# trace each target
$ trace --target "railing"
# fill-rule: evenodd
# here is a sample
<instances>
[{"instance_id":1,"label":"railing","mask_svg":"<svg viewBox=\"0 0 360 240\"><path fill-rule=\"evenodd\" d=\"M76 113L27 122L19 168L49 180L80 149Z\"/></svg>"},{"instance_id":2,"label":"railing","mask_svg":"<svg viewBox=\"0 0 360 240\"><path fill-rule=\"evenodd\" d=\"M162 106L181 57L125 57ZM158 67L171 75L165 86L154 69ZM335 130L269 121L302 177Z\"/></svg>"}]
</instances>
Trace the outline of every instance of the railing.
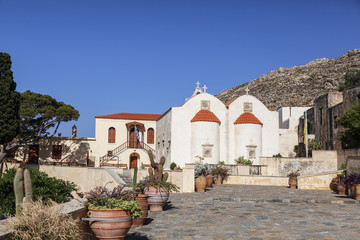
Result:
<instances>
[{"instance_id":1,"label":"railing","mask_svg":"<svg viewBox=\"0 0 360 240\"><path fill-rule=\"evenodd\" d=\"M100 157L100 166L102 166L105 162L110 160L117 156L120 153L127 149L132 148L138 149L142 149L145 151L151 151L154 156L155 156L155 150L150 147L150 146L143 142L134 142L126 141L126 142L117 147L113 150L111 151L111 155L109 154L103 155L105 156Z\"/></svg>"}]
</instances>

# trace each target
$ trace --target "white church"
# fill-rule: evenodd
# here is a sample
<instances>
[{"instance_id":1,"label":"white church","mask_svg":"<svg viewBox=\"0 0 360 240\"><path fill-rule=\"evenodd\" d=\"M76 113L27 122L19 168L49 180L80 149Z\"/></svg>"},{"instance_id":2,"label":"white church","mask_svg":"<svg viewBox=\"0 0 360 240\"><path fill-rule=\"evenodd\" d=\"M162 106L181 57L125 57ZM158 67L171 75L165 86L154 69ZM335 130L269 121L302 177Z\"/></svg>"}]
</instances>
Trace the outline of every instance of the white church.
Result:
<instances>
[{"instance_id":1,"label":"white church","mask_svg":"<svg viewBox=\"0 0 360 240\"><path fill-rule=\"evenodd\" d=\"M247 87L245 94L225 104L214 96L206 92L206 85L201 89L199 81L192 95L182 106L169 108L164 114L119 113L99 116L95 117L96 125L95 138L77 138L76 134L71 138L55 138L48 140L40 141L38 145L31 146L28 153L16 154L16 158L41 163L67 163L73 161L84 162L84 165L88 165L90 158L98 166L116 166L126 168L133 168L137 166L150 166L147 151L152 151L158 161L163 155L166 159L165 168L169 168L170 163L174 162L182 168L187 163L193 163L204 157L204 162L216 164L220 161L230 164L235 164L234 160L240 156L253 160L258 165L260 157L269 157L279 153L284 157L294 157L293 147L298 144L297 128L299 119L308 108L304 107L289 107L281 108L277 111L271 111L255 97L250 95Z\"/></svg>"}]
</instances>

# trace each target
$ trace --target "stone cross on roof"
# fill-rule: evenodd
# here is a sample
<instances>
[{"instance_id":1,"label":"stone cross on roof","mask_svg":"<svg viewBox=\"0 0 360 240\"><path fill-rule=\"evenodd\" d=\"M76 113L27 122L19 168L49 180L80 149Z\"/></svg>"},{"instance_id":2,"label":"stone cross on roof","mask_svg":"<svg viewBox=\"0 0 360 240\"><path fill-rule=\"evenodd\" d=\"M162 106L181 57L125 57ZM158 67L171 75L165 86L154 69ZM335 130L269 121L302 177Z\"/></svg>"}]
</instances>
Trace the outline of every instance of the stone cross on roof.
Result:
<instances>
[{"instance_id":1,"label":"stone cross on roof","mask_svg":"<svg viewBox=\"0 0 360 240\"><path fill-rule=\"evenodd\" d=\"M246 95L250 94L249 93L249 89L247 85L245 89Z\"/></svg>"},{"instance_id":2,"label":"stone cross on roof","mask_svg":"<svg viewBox=\"0 0 360 240\"><path fill-rule=\"evenodd\" d=\"M197 88L199 88L200 82L198 80L197 82L196 85L197 83Z\"/></svg>"},{"instance_id":3,"label":"stone cross on roof","mask_svg":"<svg viewBox=\"0 0 360 240\"><path fill-rule=\"evenodd\" d=\"M203 88L204 89L204 93L206 93L207 87L205 84Z\"/></svg>"}]
</instances>

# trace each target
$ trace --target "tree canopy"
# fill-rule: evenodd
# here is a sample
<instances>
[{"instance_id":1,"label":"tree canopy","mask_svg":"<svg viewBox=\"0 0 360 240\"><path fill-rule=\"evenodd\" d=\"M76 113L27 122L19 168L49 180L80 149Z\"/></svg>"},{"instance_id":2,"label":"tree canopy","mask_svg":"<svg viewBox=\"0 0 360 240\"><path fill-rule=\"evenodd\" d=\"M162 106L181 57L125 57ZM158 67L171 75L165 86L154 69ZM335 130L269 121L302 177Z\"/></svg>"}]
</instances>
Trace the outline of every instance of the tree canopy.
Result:
<instances>
[{"instance_id":1,"label":"tree canopy","mask_svg":"<svg viewBox=\"0 0 360 240\"><path fill-rule=\"evenodd\" d=\"M33 141L41 137L51 137L55 135L61 122L66 122L78 119L79 113L73 106L66 104L60 101L59 102L55 99L48 95L44 95L27 90L23 93L21 93L21 101L20 114L21 118L20 131L20 136L24 142Z\"/></svg>"},{"instance_id":2,"label":"tree canopy","mask_svg":"<svg viewBox=\"0 0 360 240\"><path fill-rule=\"evenodd\" d=\"M347 71L345 75L345 80L344 84L340 84L339 87L339 91L343 91L346 88L358 85L360 85L360 69L351 69Z\"/></svg>"},{"instance_id":3,"label":"tree canopy","mask_svg":"<svg viewBox=\"0 0 360 240\"><path fill-rule=\"evenodd\" d=\"M338 137L340 141L341 141L344 148L353 148L360 147L360 101L359 99L356 103L347 109L345 111L343 115L337 119L337 123L342 126L346 128L346 130L340 133L339 137Z\"/></svg>"},{"instance_id":4,"label":"tree canopy","mask_svg":"<svg viewBox=\"0 0 360 240\"><path fill-rule=\"evenodd\" d=\"M0 52L0 145L10 142L17 136L19 129L19 114L20 98L20 94L15 91L16 87L16 84L13 79L13 73L11 69L12 62L9 54Z\"/></svg>"}]
</instances>

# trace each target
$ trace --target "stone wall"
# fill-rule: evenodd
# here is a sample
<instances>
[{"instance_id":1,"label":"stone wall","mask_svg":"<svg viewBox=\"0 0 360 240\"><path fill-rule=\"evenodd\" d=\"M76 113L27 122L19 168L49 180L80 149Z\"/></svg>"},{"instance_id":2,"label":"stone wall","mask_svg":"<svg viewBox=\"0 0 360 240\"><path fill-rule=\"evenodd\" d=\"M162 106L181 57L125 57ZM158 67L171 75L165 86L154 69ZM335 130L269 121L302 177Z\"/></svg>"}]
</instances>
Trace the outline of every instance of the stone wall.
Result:
<instances>
[{"instance_id":1,"label":"stone wall","mask_svg":"<svg viewBox=\"0 0 360 240\"><path fill-rule=\"evenodd\" d=\"M286 176L291 172L299 170L299 174L303 175L333 171L337 170L337 156L336 151L313 151L313 157L311 158L260 158L260 164L268 167L263 169L262 175L275 176Z\"/></svg>"}]
</instances>

